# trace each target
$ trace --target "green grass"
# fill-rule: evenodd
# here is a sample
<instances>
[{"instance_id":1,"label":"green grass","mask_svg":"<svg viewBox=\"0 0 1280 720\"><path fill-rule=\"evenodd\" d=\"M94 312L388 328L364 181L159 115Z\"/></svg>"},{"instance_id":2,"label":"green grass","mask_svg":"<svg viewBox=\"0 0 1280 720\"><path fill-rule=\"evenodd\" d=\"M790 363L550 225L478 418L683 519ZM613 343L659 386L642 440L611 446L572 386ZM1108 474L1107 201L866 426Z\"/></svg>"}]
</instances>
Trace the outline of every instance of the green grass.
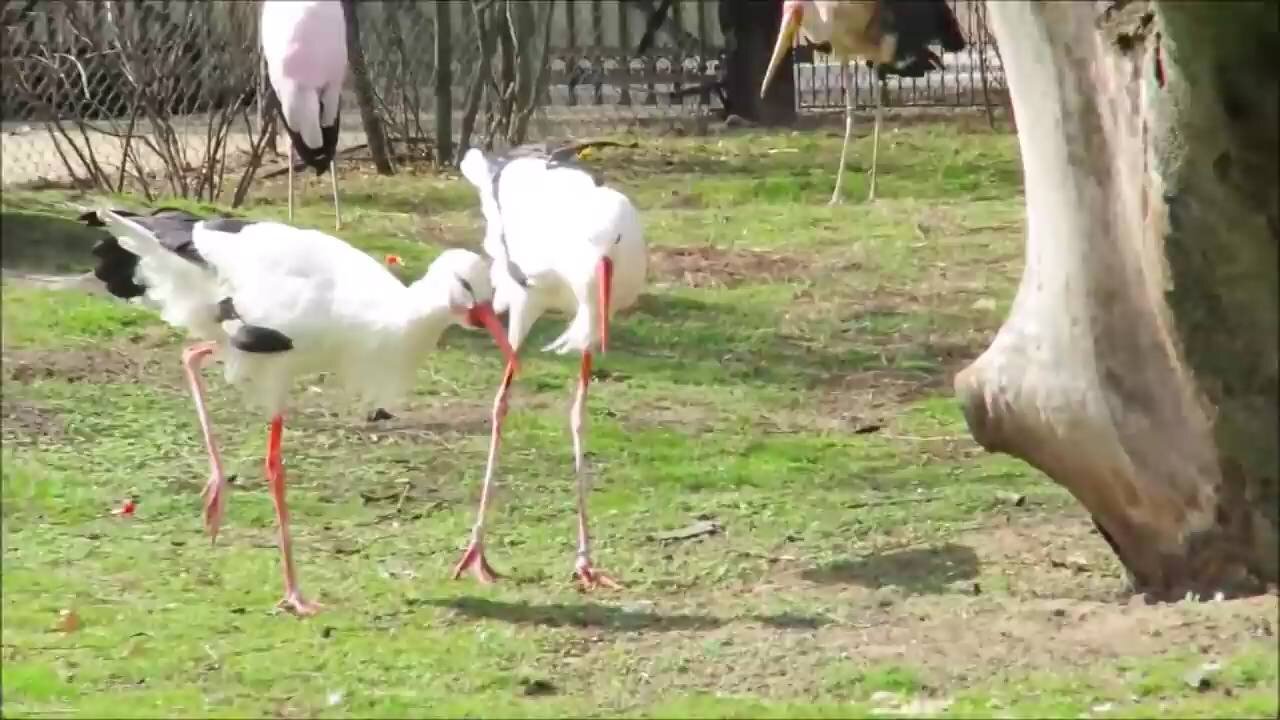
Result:
<instances>
[{"instance_id":1,"label":"green grass","mask_svg":"<svg viewBox=\"0 0 1280 720\"><path fill-rule=\"evenodd\" d=\"M885 136L877 204L864 204L866 137L852 148L846 205L827 207L840 139L829 132L661 140L591 159L642 208L651 250L650 292L618 322L588 403L595 561L627 587L583 596L569 581L574 549L574 498L566 415L575 362L529 351L506 427L497 503L489 523L489 559L510 577L492 588L446 578L469 534L487 446L487 416L501 361L482 335L453 330L421 370L419 386L395 421L370 425L318 380L287 419L289 495L302 586L328 609L303 621L270 612L280 592L273 509L260 474L266 427L211 370L214 421L233 483L224 531L215 547L201 534L199 495L208 471L178 362L182 339L147 312L124 302L7 279L3 287L3 704L6 717L433 716L845 717L915 700L950 716L1275 716L1277 669L1273 644L1259 629L1275 601L1144 608L1126 606L1120 570L1066 494L1020 462L983 453L967 438L949 377L985 347L1011 301L1020 269L1022 199L1015 138L963 126L922 123ZM482 226L473 191L458 178L419 171L385 179L354 167L344 171L344 238L373 254L398 253L415 276L446 246L478 247ZM5 268L25 272L83 272L92 238L70 219L97 199L45 191L4 193ZM308 178L297 224L331 229L327 184ZM258 191L243 215L284 218L283 185ZM665 544L652 537L711 517L724 533ZM1211 656L1223 664L1209 689L1190 689L1182 676ZM1065 551L1088 553L1093 568L1080 573L1049 562ZM564 321L548 316L535 329L530 348L553 339ZM128 494L140 500L135 519L109 513ZM997 490L1027 495L1019 509L1000 504ZM57 627L64 609L79 619L74 631Z\"/></svg>"}]
</instances>

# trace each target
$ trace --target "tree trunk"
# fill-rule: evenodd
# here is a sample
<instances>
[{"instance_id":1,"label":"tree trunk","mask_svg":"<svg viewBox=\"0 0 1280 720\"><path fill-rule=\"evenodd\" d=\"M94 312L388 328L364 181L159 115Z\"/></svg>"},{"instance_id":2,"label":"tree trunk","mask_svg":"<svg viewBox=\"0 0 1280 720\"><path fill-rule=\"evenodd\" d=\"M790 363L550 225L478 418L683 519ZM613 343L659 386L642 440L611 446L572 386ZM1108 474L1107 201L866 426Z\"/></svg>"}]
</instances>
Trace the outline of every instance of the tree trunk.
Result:
<instances>
[{"instance_id":1,"label":"tree trunk","mask_svg":"<svg viewBox=\"0 0 1280 720\"><path fill-rule=\"evenodd\" d=\"M1026 269L1009 317L986 352L956 377L955 385L973 435L987 450L1020 456L1070 490L1092 515L1140 590L1165 599L1188 592L1247 591L1277 580L1278 481L1277 356L1279 223L1277 209L1277 32L1274 8L1267 3L1067 3L990 2L988 6L1018 119L1027 209Z\"/></svg>"},{"instance_id":2,"label":"tree trunk","mask_svg":"<svg viewBox=\"0 0 1280 720\"><path fill-rule=\"evenodd\" d=\"M435 162L437 166L443 166L453 161L452 137L452 36L451 21L452 3L438 2L434 4L435 34L434 56L435 72L434 102L436 143Z\"/></svg>"},{"instance_id":3,"label":"tree trunk","mask_svg":"<svg viewBox=\"0 0 1280 720\"><path fill-rule=\"evenodd\" d=\"M346 22L346 37L350 70L353 77L362 124L366 134L369 147L377 172L382 175L391 175L393 172L382 122L376 111L375 96L365 60L361 39L357 11L354 0L342 0Z\"/></svg>"},{"instance_id":4,"label":"tree trunk","mask_svg":"<svg viewBox=\"0 0 1280 720\"><path fill-rule=\"evenodd\" d=\"M491 0L472 0L471 7L476 34L478 50L475 60L474 72L469 87L460 126L459 142L455 152L454 165L460 164L462 157L471 147L476 118L488 84L491 79L490 58L492 54L493 39L491 35L493 4Z\"/></svg>"},{"instance_id":5,"label":"tree trunk","mask_svg":"<svg viewBox=\"0 0 1280 720\"><path fill-rule=\"evenodd\" d=\"M796 115L792 52L787 54L779 68L764 99L760 99L760 89L781 23L781 2L773 1L721 0L720 18L727 45L725 88L727 110L747 119L767 125L785 125L794 122Z\"/></svg>"},{"instance_id":6,"label":"tree trunk","mask_svg":"<svg viewBox=\"0 0 1280 720\"><path fill-rule=\"evenodd\" d=\"M517 59L517 79L514 116L508 131L508 144L513 147L525 143L531 118L546 98L549 81L549 55L551 47L551 30L553 26L554 0L535 2L527 1L508 5ZM568 12L574 12L571 5Z\"/></svg>"}]
</instances>

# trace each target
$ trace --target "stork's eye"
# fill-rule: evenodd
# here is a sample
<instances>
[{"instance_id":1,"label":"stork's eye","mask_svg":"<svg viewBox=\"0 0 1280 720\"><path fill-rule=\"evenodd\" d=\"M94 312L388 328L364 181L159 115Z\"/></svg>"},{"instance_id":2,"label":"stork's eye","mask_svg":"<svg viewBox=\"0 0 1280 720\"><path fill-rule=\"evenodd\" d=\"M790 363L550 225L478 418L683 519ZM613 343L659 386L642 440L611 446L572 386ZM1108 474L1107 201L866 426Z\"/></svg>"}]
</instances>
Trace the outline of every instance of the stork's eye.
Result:
<instances>
[{"instance_id":1,"label":"stork's eye","mask_svg":"<svg viewBox=\"0 0 1280 720\"><path fill-rule=\"evenodd\" d=\"M466 280L460 277L459 276L459 281L463 288L474 298L475 296L474 291L470 283Z\"/></svg>"}]
</instances>

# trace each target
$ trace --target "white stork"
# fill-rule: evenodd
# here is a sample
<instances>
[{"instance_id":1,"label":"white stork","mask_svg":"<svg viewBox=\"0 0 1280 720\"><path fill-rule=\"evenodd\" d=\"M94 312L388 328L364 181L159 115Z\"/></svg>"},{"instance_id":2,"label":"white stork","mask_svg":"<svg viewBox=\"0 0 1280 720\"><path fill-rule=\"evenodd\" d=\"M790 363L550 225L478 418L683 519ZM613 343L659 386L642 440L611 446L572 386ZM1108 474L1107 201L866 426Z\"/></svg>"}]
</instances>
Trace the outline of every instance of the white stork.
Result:
<instances>
[{"instance_id":1,"label":"white stork","mask_svg":"<svg viewBox=\"0 0 1280 720\"><path fill-rule=\"evenodd\" d=\"M407 287L375 259L333 236L274 222L257 222L228 218L204 219L181 210L161 209L146 217L118 210L101 210L80 216L91 226L104 226L111 234L93 248L98 260L95 274L113 295L124 298L141 297L158 310L167 323L200 339L182 354L212 471L204 492L204 521L215 541L223 512L226 480L209 417L199 369L213 355L223 360L227 382L246 386L246 395L271 417L265 469L277 514L286 593L279 606L299 614L311 614L320 607L304 598L297 582L291 551L281 441L287 397L296 377L319 371L333 372L339 382L373 408L401 400L413 386L416 366L451 325L487 329L508 357L514 357L491 303L492 289L485 258L464 249L445 250L429 267L424 277Z\"/></svg>"},{"instance_id":2,"label":"white stork","mask_svg":"<svg viewBox=\"0 0 1280 720\"><path fill-rule=\"evenodd\" d=\"M567 329L543 350L581 353L580 372L570 418L578 501L578 548L574 572L584 588L619 586L613 579L593 567L590 552L582 432L584 407L592 362L591 348L598 342L602 355L607 349L610 315L635 303L645 285L648 255L638 212L628 198L616 190L599 184L589 173L556 157L523 148L496 162L474 147L464 155L460 171L478 189L487 226L483 249L494 260L492 267L496 312L508 312L508 341L516 354L534 323L548 309L574 315ZM514 356L509 361L493 406L491 441L478 514L468 548L454 570L454 579L469 568L481 582L492 582L497 576L484 556L484 521L491 494L502 422L507 412L507 397L517 368Z\"/></svg>"},{"instance_id":3,"label":"white stork","mask_svg":"<svg viewBox=\"0 0 1280 720\"><path fill-rule=\"evenodd\" d=\"M264 0L260 22L261 44L271 84L278 98L281 117L290 139L291 150L319 176L330 170L335 214L335 228L342 229L336 173L336 151L340 121L340 100L348 64L345 19L342 3L337 0L304 1L300 0ZM294 160L291 153L289 162L288 219L293 220L294 190Z\"/></svg>"},{"instance_id":4,"label":"white stork","mask_svg":"<svg viewBox=\"0 0 1280 720\"><path fill-rule=\"evenodd\" d=\"M858 56L874 65L877 71L875 119L868 202L875 199L878 141L882 117L883 78L890 73L904 77L920 77L930 70L942 67L941 59L928 48L937 41L948 52L960 52L966 44L954 14L944 0L784 0L782 23L760 91L762 99L787 50L791 48L797 29L811 44L828 43L839 59L846 92L845 129L836 181L830 204L841 202L841 185L853 120L853 100L849 61Z\"/></svg>"}]
</instances>

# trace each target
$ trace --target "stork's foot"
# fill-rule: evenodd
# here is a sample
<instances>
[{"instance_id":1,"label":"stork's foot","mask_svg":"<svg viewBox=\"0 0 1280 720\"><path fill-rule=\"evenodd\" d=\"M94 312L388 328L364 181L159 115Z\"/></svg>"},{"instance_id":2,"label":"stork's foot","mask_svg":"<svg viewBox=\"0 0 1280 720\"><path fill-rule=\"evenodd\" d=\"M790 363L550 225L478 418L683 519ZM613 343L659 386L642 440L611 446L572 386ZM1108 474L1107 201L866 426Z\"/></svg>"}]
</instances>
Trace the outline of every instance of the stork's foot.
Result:
<instances>
[{"instance_id":1,"label":"stork's foot","mask_svg":"<svg viewBox=\"0 0 1280 720\"><path fill-rule=\"evenodd\" d=\"M224 476L214 475L208 481L202 493L204 501L204 522L206 530L212 541L216 541L225 507L225 501L226 481Z\"/></svg>"},{"instance_id":2,"label":"stork's foot","mask_svg":"<svg viewBox=\"0 0 1280 720\"><path fill-rule=\"evenodd\" d=\"M621 585L605 573L594 568L588 559L579 557L575 567L575 575L581 589L585 591L603 588L618 590L624 589Z\"/></svg>"},{"instance_id":3,"label":"stork's foot","mask_svg":"<svg viewBox=\"0 0 1280 720\"><path fill-rule=\"evenodd\" d=\"M833 195L827 204L830 206L835 206L843 204L842 198L837 194L833 194Z\"/></svg>"},{"instance_id":4,"label":"stork's foot","mask_svg":"<svg viewBox=\"0 0 1280 720\"><path fill-rule=\"evenodd\" d=\"M286 595L276 606L278 610L282 610L301 617L315 615L324 609L324 605L306 600L302 595L300 591L295 590L286 594Z\"/></svg>"},{"instance_id":5,"label":"stork's foot","mask_svg":"<svg viewBox=\"0 0 1280 720\"><path fill-rule=\"evenodd\" d=\"M469 545L458 564L453 568L452 579L459 579L464 571L470 570L477 580L484 584L490 584L495 582L501 577L489 564L485 556L483 541L473 540Z\"/></svg>"}]
</instances>

